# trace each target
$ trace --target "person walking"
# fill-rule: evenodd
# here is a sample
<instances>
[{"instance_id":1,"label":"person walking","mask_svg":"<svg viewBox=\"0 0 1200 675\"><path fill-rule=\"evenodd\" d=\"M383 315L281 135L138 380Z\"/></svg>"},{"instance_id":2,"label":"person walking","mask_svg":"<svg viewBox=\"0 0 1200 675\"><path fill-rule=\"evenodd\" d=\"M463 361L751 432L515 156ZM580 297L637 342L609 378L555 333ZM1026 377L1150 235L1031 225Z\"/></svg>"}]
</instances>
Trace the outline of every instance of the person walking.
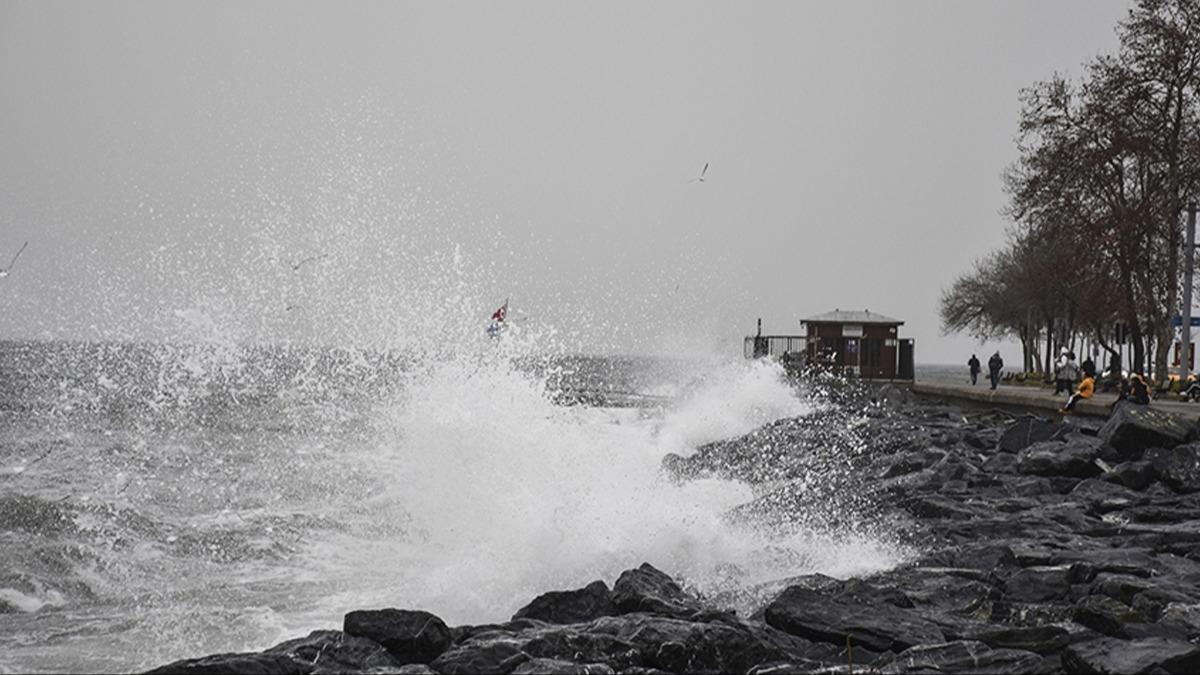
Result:
<instances>
[{"instance_id":1,"label":"person walking","mask_svg":"<svg viewBox=\"0 0 1200 675\"><path fill-rule=\"evenodd\" d=\"M988 365L992 391L996 389L1000 378L1000 373L1004 364L1002 359L998 350L989 358Z\"/></svg>"},{"instance_id":2,"label":"person walking","mask_svg":"<svg viewBox=\"0 0 1200 675\"><path fill-rule=\"evenodd\" d=\"M969 368L972 387L977 384L977 378L981 370L981 366L980 362L975 354L972 355L967 364Z\"/></svg>"}]
</instances>

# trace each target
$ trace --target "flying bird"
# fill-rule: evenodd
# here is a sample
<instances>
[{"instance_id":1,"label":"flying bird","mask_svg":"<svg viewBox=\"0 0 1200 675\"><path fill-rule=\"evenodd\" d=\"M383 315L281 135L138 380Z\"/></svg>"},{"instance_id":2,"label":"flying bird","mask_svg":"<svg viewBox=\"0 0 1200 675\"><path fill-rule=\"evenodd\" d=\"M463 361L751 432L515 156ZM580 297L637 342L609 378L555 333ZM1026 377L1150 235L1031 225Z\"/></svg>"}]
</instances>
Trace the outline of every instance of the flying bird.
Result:
<instances>
[{"instance_id":1,"label":"flying bird","mask_svg":"<svg viewBox=\"0 0 1200 675\"><path fill-rule=\"evenodd\" d=\"M8 266L4 268L0 268L0 278L4 278L9 275L18 258L28 245L27 240L18 251Z\"/></svg>"},{"instance_id":2,"label":"flying bird","mask_svg":"<svg viewBox=\"0 0 1200 675\"><path fill-rule=\"evenodd\" d=\"M693 179L687 182L705 182L705 174L709 165L710 164L706 162L700 173L698 177Z\"/></svg>"},{"instance_id":3,"label":"flying bird","mask_svg":"<svg viewBox=\"0 0 1200 675\"><path fill-rule=\"evenodd\" d=\"M299 271L300 268L307 263L329 257L329 254L320 254L322 255L313 256L303 259L297 262L292 262L291 267L293 271Z\"/></svg>"}]
</instances>

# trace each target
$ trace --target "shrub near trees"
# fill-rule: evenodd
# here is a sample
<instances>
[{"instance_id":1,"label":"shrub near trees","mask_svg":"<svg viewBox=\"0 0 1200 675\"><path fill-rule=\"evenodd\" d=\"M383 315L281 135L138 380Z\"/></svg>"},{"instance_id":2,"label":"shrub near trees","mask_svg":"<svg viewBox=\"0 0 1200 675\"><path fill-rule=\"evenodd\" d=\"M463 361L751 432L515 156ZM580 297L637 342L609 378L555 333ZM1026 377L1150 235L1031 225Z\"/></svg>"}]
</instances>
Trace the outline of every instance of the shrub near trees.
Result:
<instances>
[{"instance_id":1,"label":"shrub near trees","mask_svg":"<svg viewBox=\"0 0 1200 675\"><path fill-rule=\"evenodd\" d=\"M1010 225L1006 246L976 261L972 271L958 277L940 299L940 312L945 332L967 332L980 338L1015 337L1022 342L1026 371L1049 370L1055 344L1069 344L1081 336L1115 353L1114 326L1123 323L1131 346L1131 370L1152 370L1160 381L1166 376L1169 351L1175 339L1170 317L1180 314L1184 214L1200 183L1200 0L1140 0L1116 29L1121 43L1117 54L1100 56L1085 64L1083 77L1076 82L1057 75L1022 91L1017 162L1004 173Z\"/></svg>"}]
</instances>

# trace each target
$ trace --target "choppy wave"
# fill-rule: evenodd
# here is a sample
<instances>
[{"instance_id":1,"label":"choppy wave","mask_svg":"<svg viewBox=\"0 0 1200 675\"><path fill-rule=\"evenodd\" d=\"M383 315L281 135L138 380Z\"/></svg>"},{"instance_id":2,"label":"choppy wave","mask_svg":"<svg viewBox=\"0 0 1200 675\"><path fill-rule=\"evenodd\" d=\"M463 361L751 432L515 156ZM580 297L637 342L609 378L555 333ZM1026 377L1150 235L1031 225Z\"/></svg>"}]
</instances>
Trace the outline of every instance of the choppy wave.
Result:
<instances>
[{"instance_id":1,"label":"choppy wave","mask_svg":"<svg viewBox=\"0 0 1200 675\"><path fill-rule=\"evenodd\" d=\"M504 619L540 591L579 586L647 561L680 576L699 592L727 595L811 570L842 576L889 567L901 553L885 541L859 532L850 537L815 527L772 527L796 517L783 512L748 520L730 515L770 487L725 476L679 482L660 471L662 457L744 434L774 420L813 413L812 403L767 362L548 357L519 336L421 360L404 355L336 350L254 347L213 354L206 346L9 343L0 348L0 360L29 367L5 368L4 428L0 429L0 570L0 666L18 670L129 670L200 653L255 648L311 628L335 627L349 609L384 605L423 607L457 623ZM655 406L566 405L574 391L645 395Z\"/></svg>"}]
</instances>

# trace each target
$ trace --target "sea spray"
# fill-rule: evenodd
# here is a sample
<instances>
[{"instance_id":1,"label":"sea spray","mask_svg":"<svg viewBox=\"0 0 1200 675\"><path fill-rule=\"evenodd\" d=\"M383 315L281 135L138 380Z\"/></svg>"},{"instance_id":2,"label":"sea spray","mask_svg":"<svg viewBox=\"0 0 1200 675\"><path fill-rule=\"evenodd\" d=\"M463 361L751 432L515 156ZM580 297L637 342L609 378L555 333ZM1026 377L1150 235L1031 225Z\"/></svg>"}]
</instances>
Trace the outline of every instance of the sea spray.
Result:
<instances>
[{"instance_id":1,"label":"sea spray","mask_svg":"<svg viewBox=\"0 0 1200 675\"><path fill-rule=\"evenodd\" d=\"M731 479L673 480L659 469L667 453L688 453L701 443L738 436L777 418L804 414L809 408L775 363L711 360L671 384L680 394L667 412L554 405L551 379L517 366L536 343L514 338L406 372L405 384L393 407L380 409L389 430L370 457L360 457L383 486L366 500L365 519L394 524L386 538L365 537L353 527L314 544L309 555L318 577L339 578L322 605L332 617L350 607L388 605L423 608L458 623L504 620L528 599L545 590L579 587L596 578L612 580L622 570L649 561L688 580L699 590L713 592L810 571L844 575L888 566L895 558L885 545L861 538L842 540L820 531L771 531L729 518L730 511L756 497L749 484Z\"/></svg>"}]
</instances>

